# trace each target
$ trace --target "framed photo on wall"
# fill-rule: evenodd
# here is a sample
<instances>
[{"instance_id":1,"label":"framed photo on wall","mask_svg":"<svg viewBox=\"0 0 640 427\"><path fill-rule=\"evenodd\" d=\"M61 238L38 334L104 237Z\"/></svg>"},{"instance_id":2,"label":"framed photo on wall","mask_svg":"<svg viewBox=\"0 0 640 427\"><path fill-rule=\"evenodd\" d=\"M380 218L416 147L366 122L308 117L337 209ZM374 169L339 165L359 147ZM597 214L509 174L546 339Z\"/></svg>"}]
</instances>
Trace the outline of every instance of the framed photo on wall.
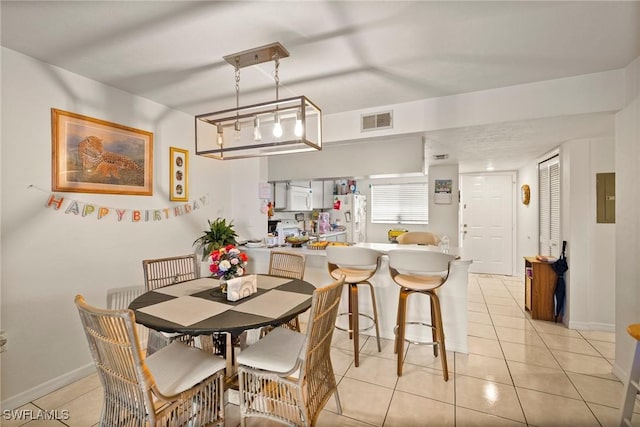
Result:
<instances>
[{"instance_id":1,"label":"framed photo on wall","mask_svg":"<svg viewBox=\"0 0 640 427\"><path fill-rule=\"evenodd\" d=\"M153 133L57 109L52 109L52 191L138 195L153 195Z\"/></svg>"},{"instance_id":2,"label":"framed photo on wall","mask_svg":"<svg viewBox=\"0 0 640 427\"><path fill-rule=\"evenodd\" d=\"M446 179L442 180L437 178L435 181L435 193L434 202L437 204L452 204L452 179Z\"/></svg>"},{"instance_id":3,"label":"framed photo on wall","mask_svg":"<svg viewBox=\"0 0 640 427\"><path fill-rule=\"evenodd\" d=\"M170 147L170 201L188 201L188 150L181 149L174 147Z\"/></svg>"}]
</instances>

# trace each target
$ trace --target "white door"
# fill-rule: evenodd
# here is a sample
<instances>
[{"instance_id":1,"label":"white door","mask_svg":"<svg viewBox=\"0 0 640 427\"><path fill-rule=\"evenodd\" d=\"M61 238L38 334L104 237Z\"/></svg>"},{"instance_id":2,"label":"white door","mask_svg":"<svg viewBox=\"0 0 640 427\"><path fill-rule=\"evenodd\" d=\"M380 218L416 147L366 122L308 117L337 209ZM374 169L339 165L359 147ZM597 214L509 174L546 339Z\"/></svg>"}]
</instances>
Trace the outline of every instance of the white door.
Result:
<instances>
[{"instance_id":1,"label":"white door","mask_svg":"<svg viewBox=\"0 0 640 427\"><path fill-rule=\"evenodd\" d=\"M513 271L513 220L514 212L513 197L515 178L513 173L508 174L462 175L461 202L461 244L464 258L474 260L470 267L470 271L476 273L512 275Z\"/></svg>"}]
</instances>

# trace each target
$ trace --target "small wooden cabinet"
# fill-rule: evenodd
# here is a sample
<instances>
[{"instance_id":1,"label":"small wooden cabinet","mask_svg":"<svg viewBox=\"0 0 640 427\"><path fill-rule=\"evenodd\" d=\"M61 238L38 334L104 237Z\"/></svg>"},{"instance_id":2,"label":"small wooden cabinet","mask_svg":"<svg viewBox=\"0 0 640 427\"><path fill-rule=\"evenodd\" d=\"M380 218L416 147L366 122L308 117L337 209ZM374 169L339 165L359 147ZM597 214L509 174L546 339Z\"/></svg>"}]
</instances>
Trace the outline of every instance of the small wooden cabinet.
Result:
<instances>
[{"instance_id":1,"label":"small wooden cabinet","mask_svg":"<svg viewBox=\"0 0 640 427\"><path fill-rule=\"evenodd\" d=\"M525 257L525 309L531 312L532 319L536 319L554 321L554 293L557 280L557 276L550 263L541 261L534 257Z\"/></svg>"}]
</instances>

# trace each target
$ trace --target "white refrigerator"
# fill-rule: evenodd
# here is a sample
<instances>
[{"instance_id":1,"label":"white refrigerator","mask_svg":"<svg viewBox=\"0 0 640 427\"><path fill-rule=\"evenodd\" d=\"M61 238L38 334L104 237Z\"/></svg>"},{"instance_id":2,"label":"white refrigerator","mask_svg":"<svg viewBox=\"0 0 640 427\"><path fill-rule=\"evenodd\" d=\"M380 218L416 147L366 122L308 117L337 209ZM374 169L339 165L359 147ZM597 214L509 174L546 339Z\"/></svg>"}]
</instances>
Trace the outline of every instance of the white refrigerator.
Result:
<instances>
[{"instance_id":1,"label":"white refrigerator","mask_svg":"<svg viewBox=\"0 0 640 427\"><path fill-rule=\"evenodd\" d=\"M366 196L355 194L349 194L347 195L334 195L334 209L331 210L330 215L331 224L337 224L346 228L346 241L351 243L366 242L366 229L367 215Z\"/></svg>"}]
</instances>

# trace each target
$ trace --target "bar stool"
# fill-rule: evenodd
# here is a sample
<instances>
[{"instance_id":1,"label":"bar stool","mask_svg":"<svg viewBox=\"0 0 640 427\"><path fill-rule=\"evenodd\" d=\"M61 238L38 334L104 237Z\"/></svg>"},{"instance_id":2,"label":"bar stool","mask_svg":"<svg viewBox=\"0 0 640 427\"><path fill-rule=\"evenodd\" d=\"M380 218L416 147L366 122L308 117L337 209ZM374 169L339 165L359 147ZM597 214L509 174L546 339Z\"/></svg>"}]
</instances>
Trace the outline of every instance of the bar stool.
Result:
<instances>
[{"instance_id":1,"label":"bar stool","mask_svg":"<svg viewBox=\"0 0 640 427\"><path fill-rule=\"evenodd\" d=\"M625 383L625 388L622 398L623 400L620 411L620 426L632 426L631 420L637 393L640 391L640 386L639 382L640 378L640 324L632 324L627 327L628 334L636 340L636 344L634 356L630 370L628 379Z\"/></svg>"},{"instance_id":2,"label":"bar stool","mask_svg":"<svg viewBox=\"0 0 640 427\"><path fill-rule=\"evenodd\" d=\"M338 316L349 315L349 338L353 339L355 366L359 367L359 333L370 329L375 326L378 350L381 351L378 316L374 289L369 279L379 270L381 253L375 250L366 248L342 246L327 246L326 250L329 274L333 279L338 280L343 274L345 278L345 285L349 285L349 308L347 313L340 313ZM358 296L358 285L365 285L369 287L373 310L372 315L359 313ZM366 328L359 329L359 316L372 320L372 325ZM336 326L337 329L346 330L343 328Z\"/></svg>"},{"instance_id":3,"label":"bar stool","mask_svg":"<svg viewBox=\"0 0 640 427\"><path fill-rule=\"evenodd\" d=\"M403 353L406 325L410 324L426 326L432 329L433 342L411 342L417 344L433 345L434 356L438 358L439 349L444 380L448 382L448 368L446 354L445 340L439 298L436 291L446 282L449 272L450 261L455 260L455 256L439 252L424 250L413 250L393 249L388 252L389 260L389 269L392 279L401 287L399 295L395 343L395 351L397 355L397 375L402 376L403 360ZM407 298L414 293L420 293L430 297L431 323L413 321L407 322Z\"/></svg>"},{"instance_id":4,"label":"bar stool","mask_svg":"<svg viewBox=\"0 0 640 427\"><path fill-rule=\"evenodd\" d=\"M401 245L404 244L436 245L440 242L439 236L430 232L426 232L417 231L413 232L406 232L400 235L396 238L397 243Z\"/></svg>"}]
</instances>

